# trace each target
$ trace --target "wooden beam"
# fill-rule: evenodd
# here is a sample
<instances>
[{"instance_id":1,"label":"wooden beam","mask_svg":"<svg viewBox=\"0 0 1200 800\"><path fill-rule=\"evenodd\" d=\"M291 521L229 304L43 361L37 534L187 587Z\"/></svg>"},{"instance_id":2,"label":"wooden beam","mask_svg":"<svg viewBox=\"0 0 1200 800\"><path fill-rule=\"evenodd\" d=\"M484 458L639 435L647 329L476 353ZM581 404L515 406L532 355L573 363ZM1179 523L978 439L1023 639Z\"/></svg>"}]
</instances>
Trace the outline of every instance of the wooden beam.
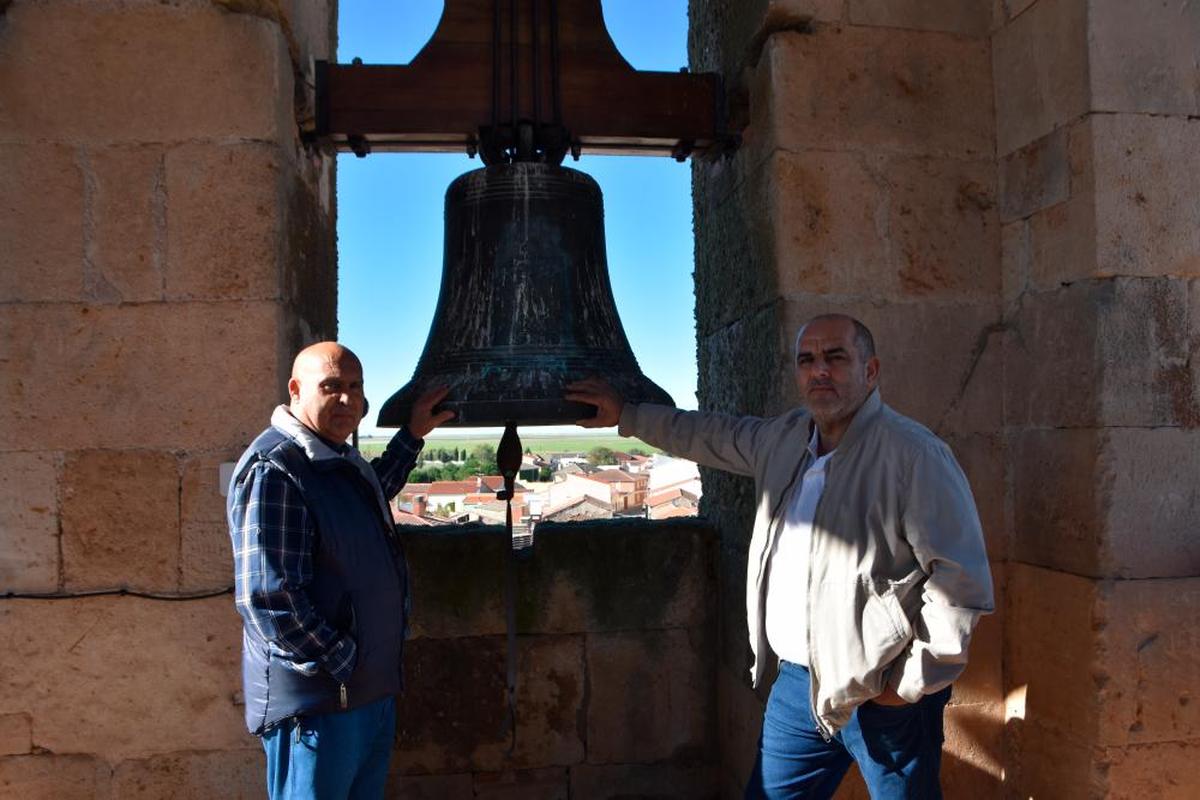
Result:
<instances>
[{"instance_id":1,"label":"wooden beam","mask_svg":"<svg viewBox=\"0 0 1200 800\"><path fill-rule=\"evenodd\" d=\"M599 0L446 0L444 14L432 38L409 65L349 65L317 63L317 135L347 150L366 142L373 151L461 151L478 141L481 129L527 120L541 126L560 124L568 130L573 145L590 152L682 155L726 146L731 136L721 127L723 97L717 75L635 71L616 49L604 25ZM557 16L557 59L550 25ZM513 2L516 6L516 43L513 47ZM552 75L557 60L557 90Z\"/></svg>"}]
</instances>

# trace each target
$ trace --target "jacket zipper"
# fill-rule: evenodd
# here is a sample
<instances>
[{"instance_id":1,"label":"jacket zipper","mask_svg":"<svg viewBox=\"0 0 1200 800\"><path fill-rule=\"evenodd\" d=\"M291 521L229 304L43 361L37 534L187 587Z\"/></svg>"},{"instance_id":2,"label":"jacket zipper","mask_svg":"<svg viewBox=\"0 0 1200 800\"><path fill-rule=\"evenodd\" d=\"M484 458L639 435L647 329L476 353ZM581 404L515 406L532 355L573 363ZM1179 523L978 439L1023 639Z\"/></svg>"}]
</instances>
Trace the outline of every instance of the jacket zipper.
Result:
<instances>
[{"instance_id":1,"label":"jacket zipper","mask_svg":"<svg viewBox=\"0 0 1200 800\"><path fill-rule=\"evenodd\" d=\"M341 709L345 710L348 706L348 691L345 683L339 683L339 704Z\"/></svg>"}]
</instances>

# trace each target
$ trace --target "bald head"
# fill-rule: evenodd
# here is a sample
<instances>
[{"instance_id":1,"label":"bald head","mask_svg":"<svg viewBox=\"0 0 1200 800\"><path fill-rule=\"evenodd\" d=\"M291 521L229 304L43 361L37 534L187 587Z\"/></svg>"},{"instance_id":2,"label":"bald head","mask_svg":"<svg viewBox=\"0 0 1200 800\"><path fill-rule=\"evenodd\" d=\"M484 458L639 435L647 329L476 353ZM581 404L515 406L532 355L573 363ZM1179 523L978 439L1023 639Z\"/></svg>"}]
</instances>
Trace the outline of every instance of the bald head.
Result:
<instances>
[{"instance_id":1,"label":"bald head","mask_svg":"<svg viewBox=\"0 0 1200 800\"><path fill-rule=\"evenodd\" d=\"M361 372L361 362L353 352L336 341L323 341L311 345L301 350L296 356L293 362L291 376L294 380L304 374L309 374L327 364L342 364L353 365Z\"/></svg>"},{"instance_id":2,"label":"bald head","mask_svg":"<svg viewBox=\"0 0 1200 800\"><path fill-rule=\"evenodd\" d=\"M806 329L814 323L834 323L847 324L852 327L854 342L861 358L865 361L876 355L875 345L872 333L861 321L849 315L840 313L829 313L813 317L803 324L797 332L794 344L794 355L799 353L799 346Z\"/></svg>"},{"instance_id":3,"label":"bald head","mask_svg":"<svg viewBox=\"0 0 1200 800\"><path fill-rule=\"evenodd\" d=\"M311 430L334 445L345 441L358 425L364 414L363 374L361 362L353 352L335 341L318 342L305 348L294 359L289 383L290 409L294 417Z\"/></svg>"}]
</instances>

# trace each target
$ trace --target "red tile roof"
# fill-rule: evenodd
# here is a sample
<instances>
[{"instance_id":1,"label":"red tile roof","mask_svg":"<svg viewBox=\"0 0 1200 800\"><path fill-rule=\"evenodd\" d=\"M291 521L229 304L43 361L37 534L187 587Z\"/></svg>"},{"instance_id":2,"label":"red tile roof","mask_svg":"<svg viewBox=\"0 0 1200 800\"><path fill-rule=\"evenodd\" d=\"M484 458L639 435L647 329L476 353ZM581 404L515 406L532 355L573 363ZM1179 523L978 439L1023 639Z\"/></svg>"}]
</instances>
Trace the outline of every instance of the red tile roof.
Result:
<instances>
[{"instance_id":1,"label":"red tile roof","mask_svg":"<svg viewBox=\"0 0 1200 800\"><path fill-rule=\"evenodd\" d=\"M632 475L621 470L612 469L608 469L588 474L582 474L581 477L603 483L630 482L636 482L637 479Z\"/></svg>"},{"instance_id":2,"label":"red tile roof","mask_svg":"<svg viewBox=\"0 0 1200 800\"><path fill-rule=\"evenodd\" d=\"M436 524L420 516L398 509L393 509L393 517L394 523L408 525L431 526Z\"/></svg>"}]
</instances>

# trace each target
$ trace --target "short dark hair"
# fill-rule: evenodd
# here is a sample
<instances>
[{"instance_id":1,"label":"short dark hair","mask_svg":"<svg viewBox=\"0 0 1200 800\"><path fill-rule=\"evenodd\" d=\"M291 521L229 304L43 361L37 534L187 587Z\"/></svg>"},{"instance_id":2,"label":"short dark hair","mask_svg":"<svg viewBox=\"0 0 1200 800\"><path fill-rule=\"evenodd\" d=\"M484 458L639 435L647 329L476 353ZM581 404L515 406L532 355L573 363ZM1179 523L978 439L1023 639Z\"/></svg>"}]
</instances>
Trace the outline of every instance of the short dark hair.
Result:
<instances>
[{"instance_id":1,"label":"short dark hair","mask_svg":"<svg viewBox=\"0 0 1200 800\"><path fill-rule=\"evenodd\" d=\"M829 313L814 316L801 325L796 334L794 345L794 354L798 352L799 343L804 331L812 322L830 320L845 320L851 323L855 332L855 344L861 358L866 360L876 355L875 342L871 332L864 323L854 317L841 313Z\"/></svg>"}]
</instances>

